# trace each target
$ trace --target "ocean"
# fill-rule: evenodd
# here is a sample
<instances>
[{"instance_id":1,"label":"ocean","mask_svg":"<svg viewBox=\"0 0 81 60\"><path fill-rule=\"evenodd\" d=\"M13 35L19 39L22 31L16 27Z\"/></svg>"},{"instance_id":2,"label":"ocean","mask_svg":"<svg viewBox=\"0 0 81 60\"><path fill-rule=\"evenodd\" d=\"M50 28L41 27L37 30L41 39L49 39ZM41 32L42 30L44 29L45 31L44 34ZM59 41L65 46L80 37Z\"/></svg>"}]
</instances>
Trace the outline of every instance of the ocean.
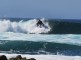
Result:
<instances>
[{"instance_id":1,"label":"ocean","mask_svg":"<svg viewBox=\"0 0 81 60\"><path fill-rule=\"evenodd\" d=\"M41 19L41 20L45 26L40 28L39 26L38 28L36 24L38 20L37 19L33 19L29 18L30 19L24 18L3 18L1 19L0 20L0 55L4 55L3 54L7 56L8 58L11 57L18 55L23 55L21 56L30 58L32 57L37 59L38 60L81 60L81 20L65 19Z\"/></svg>"}]
</instances>

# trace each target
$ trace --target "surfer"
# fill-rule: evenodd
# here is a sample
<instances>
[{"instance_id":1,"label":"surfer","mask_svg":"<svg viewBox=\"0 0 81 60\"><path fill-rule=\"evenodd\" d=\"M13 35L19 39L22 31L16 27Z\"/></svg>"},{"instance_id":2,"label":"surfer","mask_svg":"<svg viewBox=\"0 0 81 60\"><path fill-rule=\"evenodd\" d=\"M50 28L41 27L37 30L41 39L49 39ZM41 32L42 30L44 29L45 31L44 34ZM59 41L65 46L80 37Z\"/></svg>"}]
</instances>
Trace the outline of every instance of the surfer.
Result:
<instances>
[{"instance_id":1,"label":"surfer","mask_svg":"<svg viewBox=\"0 0 81 60\"><path fill-rule=\"evenodd\" d=\"M37 26L41 26L39 27L44 26L43 22L39 19L37 23Z\"/></svg>"}]
</instances>

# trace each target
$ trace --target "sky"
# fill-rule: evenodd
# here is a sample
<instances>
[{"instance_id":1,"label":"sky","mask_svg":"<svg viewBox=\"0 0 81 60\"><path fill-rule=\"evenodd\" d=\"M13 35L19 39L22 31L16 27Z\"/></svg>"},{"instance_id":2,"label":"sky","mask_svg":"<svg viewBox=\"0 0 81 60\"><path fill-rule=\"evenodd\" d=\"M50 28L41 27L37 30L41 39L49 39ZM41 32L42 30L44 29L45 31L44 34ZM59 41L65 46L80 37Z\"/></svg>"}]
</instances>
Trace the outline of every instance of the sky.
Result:
<instances>
[{"instance_id":1,"label":"sky","mask_svg":"<svg viewBox=\"0 0 81 60\"><path fill-rule=\"evenodd\" d=\"M81 0L0 0L0 17L13 17L28 18L44 18L42 17L48 18L63 19L81 19Z\"/></svg>"}]
</instances>

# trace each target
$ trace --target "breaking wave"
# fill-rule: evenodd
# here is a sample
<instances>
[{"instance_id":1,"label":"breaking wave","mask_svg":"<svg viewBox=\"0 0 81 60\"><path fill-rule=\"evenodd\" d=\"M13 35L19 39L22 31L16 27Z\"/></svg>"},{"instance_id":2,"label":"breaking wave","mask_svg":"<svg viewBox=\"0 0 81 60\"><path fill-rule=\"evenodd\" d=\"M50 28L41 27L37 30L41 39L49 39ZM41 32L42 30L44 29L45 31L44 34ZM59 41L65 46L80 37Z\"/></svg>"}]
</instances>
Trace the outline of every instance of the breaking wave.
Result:
<instances>
[{"instance_id":1,"label":"breaking wave","mask_svg":"<svg viewBox=\"0 0 81 60\"><path fill-rule=\"evenodd\" d=\"M41 19L41 20L44 24L44 25L48 27L48 28L43 27L39 28L41 27L37 27L36 22L37 24L37 19L34 19L26 21L20 20L19 22L15 21L11 22L10 20L3 19L5 20L0 20L0 32L11 32L24 33L48 33L50 30L51 29L47 21L46 23L44 19Z\"/></svg>"},{"instance_id":2,"label":"breaking wave","mask_svg":"<svg viewBox=\"0 0 81 60\"><path fill-rule=\"evenodd\" d=\"M41 33L52 34L81 34L81 20L69 20L71 19L67 20L57 19L58 20L52 19L45 20L47 19L41 19L41 20L44 24L46 26L40 27L42 28L38 27L37 28L36 22L37 24L37 19L26 19L22 18L22 19L17 18L19 19L15 18L10 18L12 19L8 18L10 19L1 19L0 22L0 29L1 27L0 32L10 32L23 33L28 33L26 34L30 33L34 33L37 34Z\"/></svg>"}]
</instances>

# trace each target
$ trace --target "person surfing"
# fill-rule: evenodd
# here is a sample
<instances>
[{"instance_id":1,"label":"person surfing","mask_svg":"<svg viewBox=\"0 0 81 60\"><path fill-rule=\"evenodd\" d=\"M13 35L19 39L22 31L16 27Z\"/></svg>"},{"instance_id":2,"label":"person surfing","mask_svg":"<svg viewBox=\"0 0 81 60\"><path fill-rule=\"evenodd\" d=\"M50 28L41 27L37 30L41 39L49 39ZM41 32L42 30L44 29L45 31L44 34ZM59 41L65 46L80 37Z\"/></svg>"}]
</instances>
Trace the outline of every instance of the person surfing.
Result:
<instances>
[{"instance_id":1,"label":"person surfing","mask_svg":"<svg viewBox=\"0 0 81 60\"><path fill-rule=\"evenodd\" d=\"M43 26L44 26L43 22L39 19L37 23L35 24L41 28Z\"/></svg>"}]
</instances>

